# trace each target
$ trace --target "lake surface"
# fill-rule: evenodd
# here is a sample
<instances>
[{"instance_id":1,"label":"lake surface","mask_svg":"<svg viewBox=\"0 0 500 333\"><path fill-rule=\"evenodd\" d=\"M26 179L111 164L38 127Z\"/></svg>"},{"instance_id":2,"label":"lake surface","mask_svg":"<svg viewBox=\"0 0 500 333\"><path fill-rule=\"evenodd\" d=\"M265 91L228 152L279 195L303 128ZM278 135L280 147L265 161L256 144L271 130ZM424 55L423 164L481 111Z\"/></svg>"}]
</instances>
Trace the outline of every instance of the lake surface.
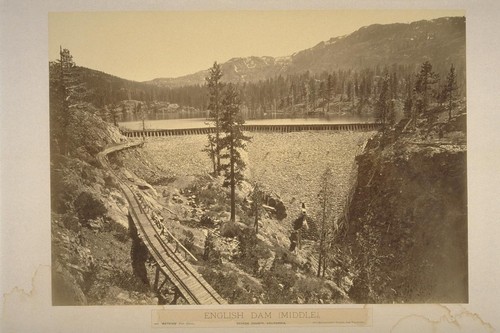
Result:
<instances>
[{"instance_id":1,"label":"lake surface","mask_svg":"<svg viewBox=\"0 0 500 333\"><path fill-rule=\"evenodd\" d=\"M339 124L362 123L368 123L373 122L373 117L354 116L350 115L348 116L336 115L319 118L310 117L304 118L265 119L246 120L244 124L253 125L275 125L326 124ZM157 129L169 129L192 128L210 127L206 118L190 118L188 119L173 119L151 120L145 120L144 126L146 130ZM129 121L125 122L119 122L119 126L126 129L135 130L141 130L143 127L142 121Z\"/></svg>"}]
</instances>

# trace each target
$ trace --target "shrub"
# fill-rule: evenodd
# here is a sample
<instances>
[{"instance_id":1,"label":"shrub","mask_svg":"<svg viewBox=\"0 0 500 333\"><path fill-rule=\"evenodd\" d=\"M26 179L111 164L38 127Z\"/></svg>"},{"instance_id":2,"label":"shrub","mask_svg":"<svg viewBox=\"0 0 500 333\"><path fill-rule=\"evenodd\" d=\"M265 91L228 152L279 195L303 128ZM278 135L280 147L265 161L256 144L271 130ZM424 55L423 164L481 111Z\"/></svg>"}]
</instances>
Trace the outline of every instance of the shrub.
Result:
<instances>
[{"instance_id":1,"label":"shrub","mask_svg":"<svg viewBox=\"0 0 500 333\"><path fill-rule=\"evenodd\" d=\"M104 177L105 186L108 188L111 188L120 189L120 187L115 177L109 174Z\"/></svg>"},{"instance_id":2,"label":"shrub","mask_svg":"<svg viewBox=\"0 0 500 333\"><path fill-rule=\"evenodd\" d=\"M215 225L213 218L209 215L205 214L201 217L200 222L200 224L205 227L208 227L213 228Z\"/></svg>"},{"instance_id":3,"label":"shrub","mask_svg":"<svg viewBox=\"0 0 500 333\"><path fill-rule=\"evenodd\" d=\"M331 298L326 292L325 288L323 288L323 284L321 280L316 278L310 277L305 277L307 278L302 278L298 280L295 286L298 296L304 299L305 303L318 303L320 297L325 300Z\"/></svg>"},{"instance_id":4,"label":"shrub","mask_svg":"<svg viewBox=\"0 0 500 333\"><path fill-rule=\"evenodd\" d=\"M224 237L232 238L237 237L240 233L241 231L238 225L238 224L231 222L227 222L222 225L220 229L220 234Z\"/></svg>"},{"instance_id":5,"label":"shrub","mask_svg":"<svg viewBox=\"0 0 500 333\"><path fill-rule=\"evenodd\" d=\"M266 259L270 257L270 252L267 248L257 237L253 229L247 228L242 230L238 236L239 244L239 249L240 253L239 257L239 261L242 266L242 268L250 273L257 273L259 270L259 259Z\"/></svg>"},{"instance_id":6,"label":"shrub","mask_svg":"<svg viewBox=\"0 0 500 333\"><path fill-rule=\"evenodd\" d=\"M86 220L90 220L95 219L101 216L106 212L106 208L103 203L95 194L90 192L84 191L77 197L74 203L75 210L81 219Z\"/></svg>"},{"instance_id":7,"label":"shrub","mask_svg":"<svg viewBox=\"0 0 500 333\"><path fill-rule=\"evenodd\" d=\"M264 272L262 282L262 284L266 286L267 294L266 292L267 303L278 304L285 304L294 303L297 298L296 290L292 287L295 285L297 278L295 272L291 269L281 265L274 265L270 271Z\"/></svg>"},{"instance_id":8,"label":"shrub","mask_svg":"<svg viewBox=\"0 0 500 333\"><path fill-rule=\"evenodd\" d=\"M120 270L116 270L118 271L113 271L110 279L113 285L114 285L125 290L130 291L142 292L144 293L149 291L149 285L145 284L137 277L131 273L126 271Z\"/></svg>"},{"instance_id":9,"label":"shrub","mask_svg":"<svg viewBox=\"0 0 500 333\"><path fill-rule=\"evenodd\" d=\"M200 176L193 184L186 189L189 192L196 195L198 203L200 203L208 206L215 205L221 206L225 208L228 203L228 198L227 191L214 181L211 177L207 176Z\"/></svg>"},{"instance_id":10,"label":"shrub","mask_svg":"<svg viewBox=\"0 0 500 333\"><path fill-rule=\"evenodd\" d=\"M287 249L280 248L276 248L275 265L280 264L278 265L282 265L289 264L294 271L298 268L303 268L304 264L303 265L295 255L291 255L289 250Z\"/></svg>"}]
</instances>

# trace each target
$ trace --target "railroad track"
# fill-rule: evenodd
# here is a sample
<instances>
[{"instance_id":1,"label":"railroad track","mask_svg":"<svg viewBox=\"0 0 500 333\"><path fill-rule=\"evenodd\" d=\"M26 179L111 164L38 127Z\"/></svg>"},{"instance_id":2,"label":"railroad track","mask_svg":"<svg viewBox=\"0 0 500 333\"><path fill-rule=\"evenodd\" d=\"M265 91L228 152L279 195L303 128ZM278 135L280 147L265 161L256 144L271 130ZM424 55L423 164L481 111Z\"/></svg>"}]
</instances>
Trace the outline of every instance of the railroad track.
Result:
<instances>
[{"instance_id":1,"label":"railroad track","mask_svg":"<svg viewBox=\"0 0 500 333\"><path fill-rule=\"evenodd\" d=\"M159 289L164 285L167 280L171 281L182 297L190 304L228 304L196 271L187 260L188 253L195 260L197 259L186 249L179 242L171 233L157 225L150 217L145 206L142 202L140 196L135 193L133 188L134 184L124 179L110 167L107 155L125 149L136 147L143 143L127 143L107 148L96 156L101 165L115 175L119 182L121 189L129 203L129 213L137 229L140 238L148 249L156 264L155 289L159 281L159 274L162 273L165 279ZM184 259L182 253L179 248L184 250Z\"/></svg>"}]
</instances>

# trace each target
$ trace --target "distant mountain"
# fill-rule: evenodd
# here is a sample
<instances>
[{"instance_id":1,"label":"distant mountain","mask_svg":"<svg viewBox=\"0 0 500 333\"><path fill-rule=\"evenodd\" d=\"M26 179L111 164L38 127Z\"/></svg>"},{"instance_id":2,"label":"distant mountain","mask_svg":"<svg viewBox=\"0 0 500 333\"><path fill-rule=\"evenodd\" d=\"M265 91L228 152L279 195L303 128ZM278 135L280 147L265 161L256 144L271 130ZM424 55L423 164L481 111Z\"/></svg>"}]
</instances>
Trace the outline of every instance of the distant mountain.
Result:
<instances>
[{"instance_id":1,"label":"distant mountain","mask_svg":"<svg viewBox=\"0 0 500 333\"><path fill-rule=\"evenodd\" d=\"M220 65L224 74L224 81L236 83L243 82L252 82L266 79L274 76L278 74L286 73L286 70L290 63L290 57L283 58L263 57L257 57L253 56L244 58L233 58L226 62ZM144 83L151 83L160 86L176 87L201 84L205 84L205 79L209 74L208 69L196 73L176 78L158 78Z\"/></svg>"},{"instance_id":2,"label":"distant mountain","mask_svg":"<svg viewBox=\"0 0 500 333\"><path fill-rule=\"evenodd\" d=\"M448 70L451 63L457 68L465 68L465 17L446 17L428 21L424 20L407 24L399 23L383 25L377 24L364 27L346 36L332 38L328 41L324 41L309 49L297 52L288 57L275 58L271 57L259 57L233 58L221 65L225 81L234 83L243 82L253 82L273 77L279 74L284 75L307 72L316 73L341 69L360 69L368 67L389 66L393 64L413 65L417 66L428 59L438 72ZM159 86L174 87L203 84L209 69L177 78L159 78L144 82Z\"/></svg>"}]
</instances>

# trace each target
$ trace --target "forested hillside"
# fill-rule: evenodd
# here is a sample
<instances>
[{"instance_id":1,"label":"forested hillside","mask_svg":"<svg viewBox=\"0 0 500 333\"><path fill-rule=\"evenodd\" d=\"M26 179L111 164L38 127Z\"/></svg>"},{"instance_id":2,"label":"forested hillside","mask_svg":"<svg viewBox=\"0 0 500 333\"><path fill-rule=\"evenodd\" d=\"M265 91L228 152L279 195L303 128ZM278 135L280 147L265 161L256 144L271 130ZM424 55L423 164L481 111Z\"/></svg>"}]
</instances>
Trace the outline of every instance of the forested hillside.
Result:
<instances>
[{"instance_id":1,"label":"forested hillside","mask_svg":"<svg viewBox=\"0 0 500 333\"><path fill-rule=\"evenodd\" d=\"M375 101L380 94L386 75L390 80L391 99L402 101L406 93L413 88L416 72L423 62L428 61L439 76L443 79L453 64L459 89L458 96L465 96L465 17L453 17L405 24L375 25L362 28L347 36L333 38L308 49L283 58L261 57L234 58L225 63L220 64L224 82L234 82L241 96L244 113L247 118L258 118L270 113L281 113L287 116L303 116L309 114L341 113L372 114ZM113 117L119 119L125 114L133 114L139 117L138 113L153 114L184 111L200 117L196 111L206 110L209 101L204 79L208 76L208 68L213 63L207 63L207 69L189 76L173 79L156 79L143 83L126 80L90 69L78 67L80 78L93 90L86 100L101 110L103 117L111 121ZM443 82L436 82L434 94L438 94ZM123 101L134 101L134 107L126 106ZM137 109L137 104L142 104L141 109Z\"/></svg>"}]
</instances>

